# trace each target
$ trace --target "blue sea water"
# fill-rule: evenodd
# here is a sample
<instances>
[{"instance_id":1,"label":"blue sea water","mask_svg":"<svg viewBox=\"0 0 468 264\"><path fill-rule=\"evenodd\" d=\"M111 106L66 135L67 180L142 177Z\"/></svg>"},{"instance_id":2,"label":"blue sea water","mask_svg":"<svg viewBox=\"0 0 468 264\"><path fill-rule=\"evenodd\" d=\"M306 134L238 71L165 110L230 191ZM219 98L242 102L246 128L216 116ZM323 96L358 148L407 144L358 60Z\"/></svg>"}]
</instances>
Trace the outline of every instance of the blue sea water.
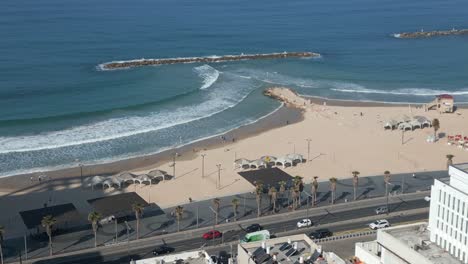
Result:
<instances>
[{"instance_id":1,"label":"blue sea water","mask_svg":"<svg viewBox=\"0 0 468 264\"><path fill-rule=\"evenodd\" d=\"M426 39L396 39L391 34L408 31L468 28L468 2L464 0L443 1L427 0L384 0L380 1L308 0L289 1L203 0L134 0L69 1L49 0L36 1L16 0L0 2L0 176L76 165L76 160L88 164L145 155L220 133L259 119L278 108L278 103L262 96L262 89L272 85L283 85L293 87L303 94L339 99L397 102L427 102L440 93L452 93L458 102L468 102L468 35ZM279 52L283 51L311 51L321 53L322 58L234 62L230 63L170 65L101 72L96 65L113 60Z\"/></svg>"}]
</instances>

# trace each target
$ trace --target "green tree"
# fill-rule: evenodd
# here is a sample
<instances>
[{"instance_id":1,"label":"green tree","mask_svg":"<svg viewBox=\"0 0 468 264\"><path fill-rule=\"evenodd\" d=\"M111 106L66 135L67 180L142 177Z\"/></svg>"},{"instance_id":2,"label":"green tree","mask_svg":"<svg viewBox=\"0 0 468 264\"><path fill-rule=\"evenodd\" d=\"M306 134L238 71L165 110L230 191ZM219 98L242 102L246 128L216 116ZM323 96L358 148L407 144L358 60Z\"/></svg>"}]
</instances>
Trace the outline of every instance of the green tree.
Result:
<instances>
[{"instance_id":1,"label":"green tree","mask_svg":"<svg viewBox=\"0 0 468 264\"><path fill-rule=\"evenodd\" d=\"M332 196L332 204L334 204L336 199L336 187L338 180L337 178L333 177L329 179L330 183L330 188Z\"/></svg>"},{"instance_id":2,"label":"green tree","mask_svg":"<svg viewBox=\"0 0 468 264\"><path fill-rule=\"evenodd\" d=\"M446 156L447 160L447 164L446 165L448 171L449 167L450 166L453 164L453 159L455 156L451 154L447 154Z\"/></svg>"},{"instance_id":3,"label":"green tree","mask_svg":"<svg viewBox=\"0 0 468 264\"><path fill-rule=\"evenodd\" d=\"M434 120L433 118L432 125L432 126L434 130L434 139L437 140L437 132L440 128L440 122L436 117Z\"/></svg>"},{"instance_id":4,"label":"green tree","mask_svg":"<svg viewBox=\"0 0 468 264\"><path fill-rule=\"evenodd\" d=\"M180 230L180 221L182 217L184 212L184 208L181 206L177 206L175 209L175 214L177 221L177 232L181 231Z\"/></svg>"},{"instance_id":5,"label":"green tree","mask_svg":"<svg viewBox=\"0 0 468 264\"><path fill-rule=\"evenodd\" d=\"M94 212L89 213L88 217L88 221L90 221L92 225L92 229L94 234L95 241L94 242L94 247L97 247L97 233L99 225L99 221L102 217L100 216L102 215L97 212L93 211Z\"/></svg>"},{"instance_id":6,"label":"green tree","mask_svg":"<svg viewBox=\"0 0 468 264\"><path fill-rule=\"evenodd\" d=\"M360 172L358 171L354 171L352 172L353 176L353 184L354 200L358 199L356 195L359 182L359 176Z\"/></svg>"},{"instance_id":7,"label":"green tree","mask_svg":"<svg viewBox=\"0 0 468 264\"><path fill-rule=\"evenodd\" d=\"M214 198L212 202L215 210L215 225L219 224L218 223L218 218L219 212L221 201L219 198Z\"/></svg>"},{"instance_id":8,"label":"green tree","mask_svg":"<svg viewBox=\"0 0 468 264\"><path fill-rule=\"evenodd\" d=\"M300 199L301 201L301 196L304 186L303 182L303 178L300 176L295 176L293 180L293 184L294 186L293 188L295 193L294 197L295 195L296 202L295 200L296 207L300 207L301 206Z\"/></svg>"},{"instance_id":9,"label":"green tree","mask_svg":"<svg viewBox=\"0 0 468 264\"><path fill-rule=\"evenodd\" d=\"M237 221L237 211L240 204L240 202L237 198L233 198L231 202L233 209L234 217L234 221Z\"/></svg>"},{"instance_id":10,"label":"green tree","mask_svg":"<svg viewBox=\"0 0 468 264\"><path fill-rule=\"evenodd\" d=\"M46 232L49 238L49 254L51 257L53 253L52 236L52 228L56 223L57 222L55 218L50 215L47 215L46 217L45 215L41 221L41 225L46 229Z\"/></svg>"},{"instance_id":11,"label":"green tree","mask_svg":"<svg viewBox=\"0 0 468 264\"><path fill-rule=\"evenodd\" d=\"M136 220L136 229L137 233L136 234L136 239L139 239L140 234L139 230L140 231L139 227L140 221L141 216L143 215L143 211L144 207L142 204L138 203L134 203L133 205L132 203L132 209L135 214Z\"/></svg>"}]
</instances>

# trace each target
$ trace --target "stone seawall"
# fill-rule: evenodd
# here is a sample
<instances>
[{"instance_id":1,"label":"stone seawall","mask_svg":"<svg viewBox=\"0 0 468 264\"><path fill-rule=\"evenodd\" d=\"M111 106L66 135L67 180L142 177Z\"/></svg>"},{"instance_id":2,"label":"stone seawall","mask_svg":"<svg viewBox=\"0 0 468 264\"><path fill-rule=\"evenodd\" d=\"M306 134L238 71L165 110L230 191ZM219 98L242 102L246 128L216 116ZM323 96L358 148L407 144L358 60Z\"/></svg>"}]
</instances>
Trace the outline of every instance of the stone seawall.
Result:
<instances>
[{"instance_id":1,"label":"stone seawall","mask_svg":"<svg viewBox=\"0 0 468 264\"><path fill-rule=\"evenodd\" d=\"M426 38L440 36L459 35L463 35L468 34L468 29L461 29L459 30L455 29L451 29L453 30L439 31L430 31L424 32L426 31L412 32L406 32L402 33L394 34L395 37L400 38Z\"/></svg>"},{"instance_id":2,"label":"stone seawall","mask_svg":"<svg viewBox=\"0 0 468 264\"><path fill-rule=\"evenodd\" d=\"M145 59L121 61L116 61L100 64L99 68L103 70L121 69L128 68L145 66L160 65L171 64L194 63L209 63L224 62L244 60L276 59L291 58L296 58L319 57L321 54L310 52L285 52L281 53L253 54L228 55L222 56L192 57L180 58Z\"/></svg>"}]
</instances>

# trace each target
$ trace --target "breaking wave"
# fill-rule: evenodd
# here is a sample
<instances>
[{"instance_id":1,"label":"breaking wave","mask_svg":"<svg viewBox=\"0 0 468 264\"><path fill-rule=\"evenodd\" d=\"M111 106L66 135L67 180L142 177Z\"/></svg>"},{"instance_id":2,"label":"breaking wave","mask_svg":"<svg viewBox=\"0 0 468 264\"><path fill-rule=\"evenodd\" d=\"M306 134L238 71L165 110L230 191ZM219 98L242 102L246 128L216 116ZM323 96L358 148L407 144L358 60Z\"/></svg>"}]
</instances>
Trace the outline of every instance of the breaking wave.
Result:
<instances>
[{"instance_id":1,"label":"breaking wave","mask_svg":"<svg viewBox=\"0 0 468 264\"><path fill-rule=\"evenodd\" d=\"M214 68L206 64L198 67L195 67L194 70L203 80L203 85L199 88L202 90L206 89L212 86L217 80L219 78L220 72Z\"/></svg>"}]
</instances>

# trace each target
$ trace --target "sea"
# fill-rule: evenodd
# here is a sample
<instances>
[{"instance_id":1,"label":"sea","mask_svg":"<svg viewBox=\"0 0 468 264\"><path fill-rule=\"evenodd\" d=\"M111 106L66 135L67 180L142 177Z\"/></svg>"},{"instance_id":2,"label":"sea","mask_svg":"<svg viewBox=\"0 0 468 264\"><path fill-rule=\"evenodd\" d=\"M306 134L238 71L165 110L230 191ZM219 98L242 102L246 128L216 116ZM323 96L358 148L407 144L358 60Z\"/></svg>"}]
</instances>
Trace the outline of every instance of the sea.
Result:
<instances>
[{"instance_id":1,"label":"sea","mask_svg":"<svg viewBox=\"0 0 468 264\"><path fill-rule=\"evenodd\" d=\"M436 94L451 93L458 103L468 102L468 36L453 36L422 39L399 39L393 35L400 32L440 30L468 28L468 1L464 0L353 0L268 0L132 0L83 0L77 1L45 0L37 1L16 0L0 2L0 176L5 176L71 167L82 164L95 164L151 154L223 133L268 116L280 107L279 103L262 95L264 89L271 86L286 86L296 89L300 94L345 100L422 103L431 101ZM98 67L102 63L121 60L266 53L284 51L308 51L320 53L320 58L244 61L203 64L179 64L104 71Z\"/></svg>"}]
</instances>

